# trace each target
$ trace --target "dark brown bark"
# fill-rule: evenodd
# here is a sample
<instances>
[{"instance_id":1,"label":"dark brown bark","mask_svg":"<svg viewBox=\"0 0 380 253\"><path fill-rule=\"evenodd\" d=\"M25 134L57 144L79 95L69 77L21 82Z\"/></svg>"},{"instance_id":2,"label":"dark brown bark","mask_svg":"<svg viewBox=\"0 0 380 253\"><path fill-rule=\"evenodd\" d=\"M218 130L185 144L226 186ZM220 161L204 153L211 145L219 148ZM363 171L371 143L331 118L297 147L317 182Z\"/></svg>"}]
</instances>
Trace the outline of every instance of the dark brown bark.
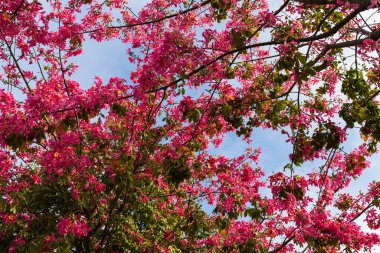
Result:
<instances>
[{"instance_id":1,"label":"dark brown bark","mask_svg":"<svg viewBox=\"0 0 380 253\"><path fill-rule=\"evenodd\" d=\"M377 30L372 32L371 32L369 36L369 39L375 40L379 40L380 38L380 29Z\"/></svg>"},{"instance_id":2,"label":"dark brown bark","mask_svg":"<svg viewBox=\"0 0 380 253\"><path fill-rule=\"evenodd\" d=\"M308 5L319 5L334 4L338 4L338 0L295 0L303 4ZM371 2L370 0L343 0L351 4L365 4L365 5L369 6Z\"/></svg>"}]
</instances>

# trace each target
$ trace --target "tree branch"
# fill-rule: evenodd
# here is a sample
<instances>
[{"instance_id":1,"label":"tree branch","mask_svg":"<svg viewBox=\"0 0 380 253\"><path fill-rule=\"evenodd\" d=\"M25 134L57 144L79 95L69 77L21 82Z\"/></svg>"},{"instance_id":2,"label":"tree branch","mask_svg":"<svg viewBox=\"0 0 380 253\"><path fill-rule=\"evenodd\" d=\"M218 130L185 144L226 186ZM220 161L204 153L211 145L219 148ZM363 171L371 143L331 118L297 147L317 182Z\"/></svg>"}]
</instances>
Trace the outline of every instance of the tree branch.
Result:
<instances>
[{"instance_id":1,"label":"tree branch","mask_svg":"<svg viewBox=\"0 0 380 253\"><path fill-rule=\"evenodd\" d=\"M338 4L338 0L295 0L305 5L321 5L334 4ZM369 0L347 0L345 1L351 4L368 4L368 5L372 2Z\"/></svg>"},{"instance_id":2,"label":"tree branch","mask_svg":"<svg viewBox=\"0 0 380 253\"><path fill-rule=\"evenodd\" d=\"M113 29L130 28L138 26L151 24L160 22L164 20L172 18L177 16L182 15L200 8L210 3L212 1L210 0L206 0L200 4L188 9L181 12L176 13L171 15L165 16L164 17L149 21L132 24L121 25L117 26L109 26L105 28L107 29ZM101 30L100 28L98 29L96 29L82 32L81 34L92 33Z\"/></svg>"},{"instance_id":3,"label":"tree branch","mask_svg":"<svg viewBox=\"0 0 380 253\"><path fill-rule=\"evenodd\" d=\"M289 38L285 40L278 40L270 41L248 45L222 54L215 58L209 62L204 64L185 75L185 77L182 77L164 86L159 87L155 89L150 90L147 92L153 92L165 89L178 83L197 73L225 57L245 50L264 46L279 45L292 42L302 43L303 42L309 42L327 38L335 34L336 33L358 14L363 11L370 5L365 3L370 1L364 1L359 8L355 9L354 11L339 22L331 29L327 32L317 35L309 37L300 38L300 39Z\"/></svg>"}]
</instances>

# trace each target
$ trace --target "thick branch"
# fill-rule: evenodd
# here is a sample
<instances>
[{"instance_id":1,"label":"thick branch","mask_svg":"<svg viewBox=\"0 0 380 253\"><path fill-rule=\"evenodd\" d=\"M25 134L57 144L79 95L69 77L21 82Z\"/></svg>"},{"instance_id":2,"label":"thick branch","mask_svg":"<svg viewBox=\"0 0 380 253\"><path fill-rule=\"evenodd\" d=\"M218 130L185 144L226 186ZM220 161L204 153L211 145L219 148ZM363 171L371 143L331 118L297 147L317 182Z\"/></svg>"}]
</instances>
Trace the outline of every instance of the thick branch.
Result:
<instances>
[{"instance_id":1,"label":"thick branch","mask_svg":"<svg viewBox=\"0 0 380 253\"><path fill-rule=\"evenodd\" d=\"M299 2L306 5L321 5L334 4L338 4L338 0L296 0ZM351 4L362 4L364 3L369 5L370 4L370 0L347 0L345 1Z\"/></svg>"},{"instance_id":2,"label":"thick branch","mask_svg":"<svg viewBox=\"0 0 380 253\"><path fill-rule=\"evenodd\" d=\"M376 30L370 33L368 37L369 39L374 40L379 40L380 38L380 29L379 29L377 30Z\"/></svg>"},{"instance_id":3,"label":"thick branch","mask_svg":"<svg viewBox=\"0 0 380 253\"><path fill-rule=\"evenodd\" d=\"M321 53L314 59L313 64L314 64L318 61L331 50L334 49L345 48L349 47L362 45L364 41L368 39L375 40L379 40L380 38L380 29L369 34L367 38L354 40L342 42L340 43L331 44L327 45Z\"/></svg>"}]
</instances>

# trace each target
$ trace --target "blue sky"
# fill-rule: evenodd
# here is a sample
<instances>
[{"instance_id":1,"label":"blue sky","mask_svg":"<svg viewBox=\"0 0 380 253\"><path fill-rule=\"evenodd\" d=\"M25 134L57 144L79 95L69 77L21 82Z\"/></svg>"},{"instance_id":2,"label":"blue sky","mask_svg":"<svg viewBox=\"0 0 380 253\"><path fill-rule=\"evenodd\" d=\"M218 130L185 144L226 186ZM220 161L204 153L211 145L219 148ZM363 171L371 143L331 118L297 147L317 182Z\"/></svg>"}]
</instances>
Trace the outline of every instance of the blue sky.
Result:
<instances>
[{"instance_id":1,"label":"blue sky","mask_svg":"<svg viewBox=\"0 0 380 253\"><path fill-rule=\"evenodd\" d=\"M128 60L127 50L128 46L116 40L113 40L100 43L92 40L86 40L83 46L83 54L75 58L74 61L79 67L73 78L80 83L81 87L86 89L92 86L94 78L97 74L106 82L110 77L117 76L128 79L130 73L134 67ZM252 141L251 145L255 148L259 147L263 150L260 159L260 165L266 174L266 176L270 176L273 172L282 171L284 165L289 162L288 156L291 152L292 148L290 144L286 142L286 137L280 133L272 130L254 129L252 136ZM349 192L355 194L361 190L365 191L368 185L371 181L380 179L380 158L379 154L375 154L371 159L371 167L364 172L362 176L349 187ZM221 146L216 149L211 147L210 152L216 155L220 154L225 156L234 157L243 154L248 145L232 133L228 133ZM356 131L350 131L348 140L345 145L347 151L351 150L358 145L361 141L360 137ZM148 0L130 0L129 5L134 12L138 12ZM319 163L307 163L297 170L311 171L313 169L318 169ZM272 9L276 9L283 1L272 0L270 5ZM268 38L268 33L263 33L260 38L264 40ZM22 97L21 93L13 90L20 100ZM379 246L374 252L380 252Z\"/></svg>"},{"instance_id":2,"label":"blue sky","mask_svg":"<svg viewBox=\"0 0 380 253\"><path fill-rule=\"evenodd\" d=\"M119 76L127 78L133 67L128 61L127 46L115 40L99 43L91 40L87 40L84 45L84 53L75 59L75 63L79 65L79 69L73 77L80 83L83 88L88 88L92 85L95 75L99 75L106 81L113 76ZM291 152L292 148L290 144L286 142L285 136L278 132L271 130L267 130L255 129L252 135L252 147L261 147L262 153L260 161L260 165L268 176L273 172L282 170L284 165L289 162L288 156ZM365 191L369 182L380 178L380 162L379 155L375 154L371 159L371 168L365 171L361 178L353 183L349 189L350 193L358 193L361 189ZM217 149L211 149L210 151L215 154L220 154L231 157L237 156L243 153L246 149L247 145L232 133L226 135L223 144ZM349 135L349 139L345 145L346 150L350 150L360 143L360 138L356 131L351 131ZM129 4L136 13L147 1L135 0L130 0ZM319 163L308 163L299 168L308 171L312 169L318 169ZM281 1L271 1L273 9L283 2ZM380 248L376 248L375 252L380 252ZM263 38L268 36L264 33Z\"/></svg>"},{"instance_id":3,"label":"blue sky","mask_svg":"<svg viewBox=\"0 0 380 253\"><path fill-rule=\"evenodd\" d=\"M95 75L99 75L106 81L113 76L119 76L128 79L130 73L134 67L128 60L127 50L128 46L116 40L113 40L99 43L92 40L87 40L84 44L83 48L84 53L75 58L75 62L79 67L73 78L79 82L83 88L89 88L93 83ZM270 130L255 129L252 136L252 147L261 147L262 151L261 160L261 165L267 174L280 169L288 162L288 155L291 151L290 143L286 143L286 137L280 133ZM212 152L221 154L232 157L241 154L244 150L248 146L232 133L227 135L224 141L220 147ZM370 168L357 183L359 188L363 189L363 185L377 178L378 179L380 175L380 170L376 171ZM356 131L350 131L349 138L345 146L346 150L350 150L355 147L360 143L360 137ZM148 1L146 0L130 0L129 5L136 13ZM378 168L380 164L379 156L376 154L371 158L372 168ZM271 8L277 8L283 1L274 1L276 4L271 4ZM268 38L268 35L263 35L263 39Z\"/></svg>"},{"instance_id":4,"label":"blue sky","mask_svg":"<svg viewBox=\"0 0 380 253\"><path fill-rule=\"evenodd\" d=\"M92 40L88 40L84 43L83 54L75 58L75 62L79 67L73 78L80 83L81 87L86 89L92 86L94 78L97 74L106 82L110 77L117 76L128 79L130 73L134 67L128 60L127 50L128 45L123 44L116 40L113 40L100 43ZM284 166L289 162L288 156L291 152L292 148L290 144L286 142L285 136L278 132L271 130L254 129L252 136L252 141L251 145L255 148L261 147L262 152L260 159L260 165L266 174L266 177L271 175L273 172L282 171ZM210 152L216 155L220 154L229 157L234 157L243 154L248 145L232 133L226 135L221 146L216 149L211 147ZM348 191L355 194L361 190L365 191L369 182L380 178L380 162L379 155L375 154L371 159L372 164L370 169L366 170L362 176L357 181L352 183ZM347 151L353 149L360 141L360 137L355 131L351 131L345 147ZM147 0L130 0L129 5L135 13L147 2ZM307 163L297 170L303 174L317 168L321 165L317 163ZM275 9L282 4L282 1L271 1L271 8ZM262 33L260 37L263 40L269 40L268 33ZM204 209L209 212L214 208L204 205ZM380 252L380 246L373 251ZM268 190L262 192L268 195Z\"/></svg>"}]
</instances>

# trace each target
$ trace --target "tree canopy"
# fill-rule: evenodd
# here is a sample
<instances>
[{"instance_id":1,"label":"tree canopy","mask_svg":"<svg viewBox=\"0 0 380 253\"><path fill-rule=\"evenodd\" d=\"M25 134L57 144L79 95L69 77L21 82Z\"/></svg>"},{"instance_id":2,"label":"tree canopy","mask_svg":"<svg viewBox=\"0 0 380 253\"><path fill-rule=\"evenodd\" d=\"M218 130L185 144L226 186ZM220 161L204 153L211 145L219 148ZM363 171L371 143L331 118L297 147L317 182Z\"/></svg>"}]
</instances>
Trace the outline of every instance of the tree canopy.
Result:
<instances>
[{"instance_id":1,"label":"tree canopy","mask_svg":"<svg viewBox=\"0 0 380 253\"><path fill-rule=\"evenodd\" d=\"M0 252L254 252L258 253L293 252L348 252L367 251L380 244L380 180L363 186L359 193L351 193L350 187L370 166L369 158L375 154L380 137L380 112L378 96L380 92L380 24L376 22L380 4L379 0L290 0L282 1L220 0L150 0L137 12L132 8L138 1L116 0L3 0L0 5L0 63L1 67L0 116ZM122 43L132 71L124 76L115 76L106 81L100 76L91 77L91 88L75 79L77 57L82 54L88 41L106 42L112 40ZM268 172L260 164L260 148L254 148L256 137L251 133L259 128L280 132L292 147L287 165ZM212 149L221 145L226 135L231 133L248 145L248 149L235 157L212 153ZM362 137L352 145L348 138L355 134ZM204 209L207 204L213 211Z\"/></svg>"}]
</instances>

